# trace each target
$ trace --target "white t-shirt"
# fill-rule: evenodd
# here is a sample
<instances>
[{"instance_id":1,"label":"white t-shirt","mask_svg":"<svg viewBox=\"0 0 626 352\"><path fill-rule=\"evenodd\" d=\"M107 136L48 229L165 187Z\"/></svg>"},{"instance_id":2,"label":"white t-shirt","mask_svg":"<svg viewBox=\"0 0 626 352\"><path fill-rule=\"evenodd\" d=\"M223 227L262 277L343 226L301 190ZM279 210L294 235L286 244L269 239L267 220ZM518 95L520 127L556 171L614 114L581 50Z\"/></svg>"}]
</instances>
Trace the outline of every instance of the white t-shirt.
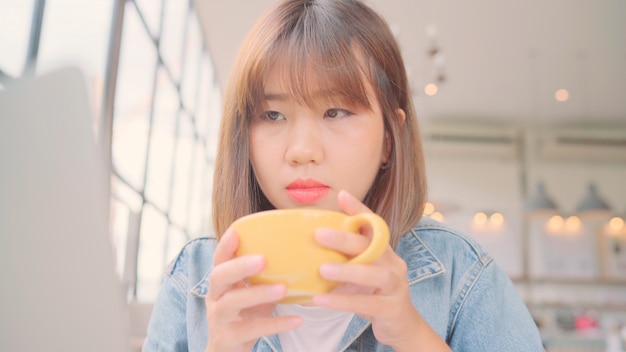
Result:
<instances>
[{"instance_id":1,"label":"white t-shirt","mask_svg":"<svg viewBox=\"0 0 626 352\"><path fill-rule=\"evenodd\" d=\"M283 351L288 352L317 351L321 352L332 351L336 351L339 344L350 322L355 313L327 309L319 307L306 306L294 304L280 304L275 307L274 316L281 316L294 315L303 317L303 323L299 328L279 334L279 340Z\"/></svg>"}]
</instances>

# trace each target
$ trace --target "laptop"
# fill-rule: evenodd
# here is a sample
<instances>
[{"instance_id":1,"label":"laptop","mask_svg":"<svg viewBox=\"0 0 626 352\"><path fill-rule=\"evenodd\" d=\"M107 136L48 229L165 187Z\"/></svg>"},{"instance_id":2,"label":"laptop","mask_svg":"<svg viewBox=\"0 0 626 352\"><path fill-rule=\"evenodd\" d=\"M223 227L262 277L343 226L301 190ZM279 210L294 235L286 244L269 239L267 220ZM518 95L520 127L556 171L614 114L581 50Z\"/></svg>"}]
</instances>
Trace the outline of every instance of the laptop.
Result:
<instances>
[{"instance_id":1,"label":"laptop","mask_svg":"<svg viewBox=\"0 0 626 352\"><path fill-rule=\"evenodd\" d=\"M83 73L75 68L65 68L39 77L12 82L0 92L0 351L128 351L128 315L121 284L115 273L114 261L108 228L109 216L108 171L92 131L93 117L90 96Z\"/></svg>"}]
</instances>

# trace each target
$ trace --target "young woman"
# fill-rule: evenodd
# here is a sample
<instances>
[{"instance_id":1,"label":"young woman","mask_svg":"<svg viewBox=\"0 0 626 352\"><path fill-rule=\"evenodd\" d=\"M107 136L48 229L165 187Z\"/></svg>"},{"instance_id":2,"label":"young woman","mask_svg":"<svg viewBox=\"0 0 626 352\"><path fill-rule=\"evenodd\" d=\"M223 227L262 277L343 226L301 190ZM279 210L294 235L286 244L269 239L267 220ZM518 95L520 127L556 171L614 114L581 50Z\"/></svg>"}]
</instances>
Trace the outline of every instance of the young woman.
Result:
<instances>
[{"instance_id":1,"label":"young woman","mask_svg":"<svg viewBox=\"0 0 626 352\"><path fill-rule=\"evenodd\" d=\"M205 238L189 242L169 268L153 312L143 351L543 351L540 338L533 320L508 277L475 242L441 224L420 219L426 197L424 164L418 127L400 51L385 21L377 14L358 0L285 0L261 18L249 34L239 54L226 94L214 183L213 220L217 239ZM351 213L374 211L389 223L392 239L388 249L374 265L322 265L321 276L343 283L331 293L315 296L310 306L275 304L287 294L284 285L246 286L245 278L261 271L266 263L261 256L234 257L239 239L229 225L243 215L270 209L301 207L321 208ZM367 236L321 229L316 232L317 242L351 256L360 253L367 245Z\"/></svg>"}]
</instances>

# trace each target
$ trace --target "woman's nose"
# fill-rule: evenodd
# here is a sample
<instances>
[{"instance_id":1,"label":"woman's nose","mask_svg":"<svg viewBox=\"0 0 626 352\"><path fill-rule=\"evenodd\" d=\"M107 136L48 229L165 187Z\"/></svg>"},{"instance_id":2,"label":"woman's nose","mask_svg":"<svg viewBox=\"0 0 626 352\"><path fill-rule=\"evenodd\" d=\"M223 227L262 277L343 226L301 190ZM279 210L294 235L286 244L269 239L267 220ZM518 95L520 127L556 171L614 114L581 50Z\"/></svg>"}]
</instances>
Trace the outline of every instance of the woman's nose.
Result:
<instances>
[{"instance_id":1,"label":"woman's nose","mask_svg":"<svg viewBox=\"0 0 626 352\"><path fill-rule=\"evenodd\" d=\"M322 137L321 129L315 120L303 118L299 118L291 124L289 132L285 157L287 162L293 166L308 164L308 163L319 164L322 160L323 156Z\"/></svg>"}]
</instances>

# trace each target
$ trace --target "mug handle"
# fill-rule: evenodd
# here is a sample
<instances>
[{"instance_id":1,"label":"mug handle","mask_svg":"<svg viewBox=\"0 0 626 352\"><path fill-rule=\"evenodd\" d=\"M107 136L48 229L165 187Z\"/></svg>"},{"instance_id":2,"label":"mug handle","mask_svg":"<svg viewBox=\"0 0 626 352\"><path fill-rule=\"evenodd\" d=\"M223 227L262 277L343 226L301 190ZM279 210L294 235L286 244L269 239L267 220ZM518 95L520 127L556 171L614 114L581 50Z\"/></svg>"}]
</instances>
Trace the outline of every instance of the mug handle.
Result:
<instances>
[{"instance_id":1,"label":"mug handle","mask_svg":"<svg viewBox=\"0 0 626 352\"><path fill-rule=\"evenodd\" d=\"M384 219L375 213L361 213L350 216L348 216L344 222L344 225L351 231L358 232L359 229L365 225L371 225L373 235L369 246L360 254L348 261L351 264L370 264L379 258L385 251L389 242L390 236L388 226Z\"/></svg>"}]
</instances>

